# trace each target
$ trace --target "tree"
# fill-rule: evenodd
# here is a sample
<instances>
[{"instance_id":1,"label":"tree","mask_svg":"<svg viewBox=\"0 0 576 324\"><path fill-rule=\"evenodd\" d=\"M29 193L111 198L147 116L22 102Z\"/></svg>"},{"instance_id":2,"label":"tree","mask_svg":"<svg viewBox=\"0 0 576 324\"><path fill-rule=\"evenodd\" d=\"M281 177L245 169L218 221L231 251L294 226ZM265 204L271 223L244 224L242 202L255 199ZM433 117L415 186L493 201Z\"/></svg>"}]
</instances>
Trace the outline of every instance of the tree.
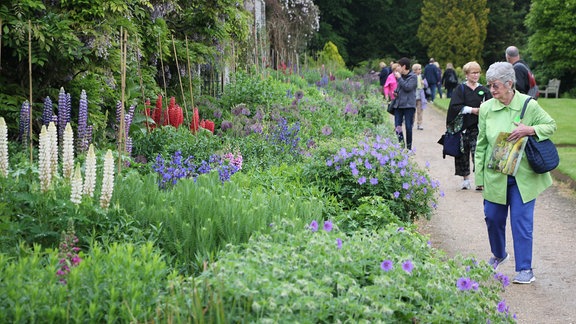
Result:
<instances>
[{"instance_id":1,"label":"tree","mask_svg":"<svg viewBox=\"0 0 576 324\"><path fill-rule=\"evenodd\" d=\"M568 82L571 88L574 84L574 78L576 75L576 42L576 35L574 27L574 18L576 15L576 1L570 0L559 1L555 0L533 0L531 9L526 19L526 24L529 30L532 34L529 38L528 43L528 47L531 57L538 67L539 75L543 75L547 77L561 78L564 83Z\"/></svg>"},{"instance_id":2,"label":"tree","mask_svg":"<svg viewBox=\"0 0 576 324\"><path fill-rule=\"evenodd\" d=\"M514 45L520 48L524 48L526 41L526 29L524 25L524 18L528 10L523 6L518 6L521 1L497 0L490 0L487 4L490 10L487 32L484 49L482 53L482 57L485 64L487 66L495 62L505 60L504 50L510 45Z\"/></svg>"},{"instance_id":3,"label":"tree","mask_svg":"<svg viewBox=\"0 0 576 324\"><path fill-rule=\"evenodd\" d=\"M487 6L487 0L423 0L421 21L417 35L423 44L428 47L428 53L430 57L434 57L437 61L446 62L453 62L456 66L460 66L469 61L475 60L482 64L481 56L487 32L489 10Z\"/></svg>"}]
</instances>

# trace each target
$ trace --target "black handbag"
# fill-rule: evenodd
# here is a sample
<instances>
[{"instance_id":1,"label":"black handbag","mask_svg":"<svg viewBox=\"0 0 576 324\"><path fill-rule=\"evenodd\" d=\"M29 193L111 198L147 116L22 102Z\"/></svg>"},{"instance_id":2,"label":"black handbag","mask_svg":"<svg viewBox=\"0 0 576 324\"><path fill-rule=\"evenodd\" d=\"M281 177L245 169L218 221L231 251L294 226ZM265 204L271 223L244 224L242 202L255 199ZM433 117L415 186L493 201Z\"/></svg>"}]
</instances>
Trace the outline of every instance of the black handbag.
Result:
<instances>
[{"instance_id":1,"label":"black handbag","mask_svg":"<svg viewBox=\"0 0 576 324\"><path fill-rule=\"evenodd\" d=\"M398 107L399 104L398 99L398 92L396 89L394 92L394 99L392 99L389 103L387 108L387 112L391 114L391 115L395 115L395 111Z\"/></svg>"},{"instance_id":2,"label":"black handbag","mask_svg":"<svg viewBox=\"0 0 576 324\"><path fill-rule=\"evenodd\" d=\"M557 149L552 141L548 139L539 142L534 136L528 136L528 141L527 141L524 153L533 171L537 173L545 173L554 169L558 166L560 161ZM525 102L519 119L522 120L529 101L533 98L529 97Z\"/></svg>"},{"instance_id":3,"label":"black handbag","mask_svg":"<svg viewBox=\"0 0 576 324\"><path fill-rule=\"evenodd\" d=\"M446 131L438 141L439 144L443 145L443 159L447 155L455 157L459 157L463 155L462 148L462 131L457 132L453 133Z\"/></svg>"},{"instance_id":4,"label":"black handbag","mask_svg":"<svg viewBox=\"0 0 576 324\"><path fill-rule=\"evenodd\" d=\"M398 102L396 97L395 99L391 100L389 104L388 103L387 112L393 115L395 114L395 111L398 107Z\"/></svg>"},{"instance_id":5,"label":"black handbag","mask_svg":"<svg viewBox=\"0 0 576 324\"><path fill-rule=\"evenodd\" d=\"M447 124L447 127L445 132L438 141L437 143L443 146L443 158L446 158L446 154L447 155L455 157L459 157L463 155L463 128L463 118L462 114L458 114L458 115L454 120Z\"/></svg>"}]
</instances>

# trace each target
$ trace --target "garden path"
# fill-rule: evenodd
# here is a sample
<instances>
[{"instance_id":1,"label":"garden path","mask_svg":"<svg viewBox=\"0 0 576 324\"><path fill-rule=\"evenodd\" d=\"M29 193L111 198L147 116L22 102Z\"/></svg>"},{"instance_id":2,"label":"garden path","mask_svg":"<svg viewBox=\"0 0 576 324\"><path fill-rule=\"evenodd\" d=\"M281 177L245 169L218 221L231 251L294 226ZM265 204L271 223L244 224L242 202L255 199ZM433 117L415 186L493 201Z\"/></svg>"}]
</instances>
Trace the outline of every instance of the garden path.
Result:
<instances>
[{"instance_id":1,"label":"garden path","mask_svg":"<svg viewBox=\"0 0 576 324\"><path fill-rule=\"evenodd\" d=\"M536 201L533 258L533 265L536 281L529 285L510 284L502 294L512 314L517 313L518 323L576 323L576 216L576 194L565 185L556 179L554 185L546 190ZM454 163L452 157L442 158L441 146L436 143L445 129L445 112L430 105L424 112L424 130L414 130L414 138L415 160L423 167L429 161L431 177L440 181L440 188L446 195L439 198L438 207L431 220L420 221L418 225L421 232L429 235L433 246L443 250L451 257L458 255L473 256L480 260L486 260L491 256L484 219L482 194L473 190L460 190L462 178L454 175ZM512 279L515 274L511 232L508 220L507 233L507 244L511 257L509 262L501 266L498 270Z\"/></svg>"}]
</instances>

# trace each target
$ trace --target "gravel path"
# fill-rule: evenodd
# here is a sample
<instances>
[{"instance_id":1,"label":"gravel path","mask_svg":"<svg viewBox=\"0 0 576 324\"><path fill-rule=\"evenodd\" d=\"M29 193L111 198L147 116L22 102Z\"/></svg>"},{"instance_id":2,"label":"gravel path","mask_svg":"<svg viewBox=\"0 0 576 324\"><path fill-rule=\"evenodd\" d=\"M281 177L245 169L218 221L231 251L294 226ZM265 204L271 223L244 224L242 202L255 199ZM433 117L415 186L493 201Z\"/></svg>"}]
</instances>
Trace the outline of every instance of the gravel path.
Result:
<instances>
[{"instance_id":1,"label":"gravel path","mask_svg":"<svg viewBox=\"0 0 576 324\"><path fill-rule=\"evenodd\" d=\"M554 185L545 191L536 201L533 259L533 267L536 281L529 285L510 284L502 295L510 309L510 313L517 313L518 323L576 323L576 200L574 192L556 180ZM486 260L491 256L484 219L482 194L473 190L460 190L462 178L454 175L454 163L452 157L442 158L442 147L436 143L445 128L445 113L429 104L424 113L424 130L414 130L414 138L415 160L422 166L429 161L431 176L439 181L445 196L440 198L437 211L430 221L423 220L419 223L420 231L430 235L432 245L445 251L449 256L462 255L475 257L481 260ZM498 270L512 278L515 274L511 232L508 220L507 246L511 257L509 262L501 266Z\"/></svg>"}]
</instances>

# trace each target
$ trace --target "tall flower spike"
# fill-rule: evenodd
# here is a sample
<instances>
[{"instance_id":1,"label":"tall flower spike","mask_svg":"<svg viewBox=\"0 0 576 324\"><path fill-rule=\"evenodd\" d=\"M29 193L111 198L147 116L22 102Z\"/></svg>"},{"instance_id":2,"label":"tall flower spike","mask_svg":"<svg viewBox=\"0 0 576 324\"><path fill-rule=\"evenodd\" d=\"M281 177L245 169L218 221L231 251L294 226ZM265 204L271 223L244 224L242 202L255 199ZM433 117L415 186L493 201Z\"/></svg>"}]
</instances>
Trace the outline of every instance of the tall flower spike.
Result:
<instances>
[{"instance_id":1,"label":"tall flower spike","mask_svg":"<svg viewBox=\"0 0 576 324\"><path fill-rule=\"evenodd\" d=\"M53 108L52 101L50 97L46 97L44 101L43 111L42 118L42 124L48 126L49 124L52 120L53 112Z\"/></svg>"},{"instance_id":2,"label":"tall flower spike","mask_svg":"<svg viewBox=\"0 0 576 324\"><path fill-rule=\"evenodd\" d=\"M9 158L8 155L8 133L7 126L3 117L0 117L0 176L7 177L8 173Z\"/></svg>"},{"instance_id":3,"label":"tall flower spike","mask_svg":"<svg viewBox=\"0 0 576 324\"><path fill-rule=\"evenodd\" d=\"M58 172L58 141L57 128L54 122L50 122L47 129L50 142L50 169L53 177L57 176Z\"/></svg>"},{"instance_id":4,"label":"tall flower spike","mask_svg":"<svg viewBox=\"0 0 576 324\"><path fill-rule=\"evenodd\" d=\"M22 143L27 143L29 138L30 126L30 105L28 101L26 101L22 104L20 112L20 125L19 129L20 137Z\"/></svg>"},{"instance_id":5,"label":"tall flower spike","mask_svg":"<svg viewBox=\"0 0 576 324\"><path fill-rule=\"evenodd\" d=\"M94 151L93 145L90 144L87 155L85 165L85 176L83 188L83 193L90 197L94 197L94 192L96 180L96 157Z\"/></svg>"},{"instance_id":6,"label":"tall flower spike","mask_svg":"<svg viewBox=\"0 0 576 324\"><path fill-rule=\"evenodd\" d=\"M50 136L47 129L45 125L42 125L41 131L39 137L39 172L41 192L45 192L49 189L51 182L52 177L51 166L51 143Z\"/></svg>"},{"instance_id":7,"label":"tall flower spike","mask_svg":"<svg viewBox=\"0 0 576 324\"><path fill-rule=\"evenodd\" d=\"M104 159L103 174L102 186L100 200L100 206L105 209L109 206L113 191L114 183L114 159L111 150L108 150L106 154Z\"/></svg>"},{"instance_id":8,"label":"tall flower spike","mask_svg":"<svg viewBox=\"0 0 576 324\"><path fill-rule=\"evenodd\" d=\"M69 122L68 124L67 122L63 137L62 149L63 151L62 155L63 167L63 174L64 178L68 179L72 179L74 168L74 140L72 128Z\"/></svg>"},{"instance_id":9,"label":"tall flower spike","mask_svg":"<svg viewBox=\"0 0 576 324\"><path fill-rule=\"evenodd\" d=\"M87 96L85 90L82 90L79 105L78 128L77 130L78 134L77 142L78 142L77 148L80 153L86 151L87 145L87 129L88 111L88 107Z\"/></svg>"},{"instance_id":10,"label":"tall flower spike","mask_svg":"<svg viewBox=\"0 0 576 324\"><path fill-rule=\"evenodd\" d=\"M58 135L59 143L62 143L66 124L67 124L66 115L66 95L65 91L63 87L61 87L60 90L58 98Z\"/></svg>"},{"instance_id":11,"label":"tall flower spike","mask_svg":"<svg viewBox=\"0 0 576 324\"><path fill-rule=\"evenodd\" d=\"M82 193L83 181L82 177L80 164L77 164L75 168L74 177L72 178L71 187L71 196L70 200L75 204L80 204L82 199Z\"/></svg>"}]
</instances>

